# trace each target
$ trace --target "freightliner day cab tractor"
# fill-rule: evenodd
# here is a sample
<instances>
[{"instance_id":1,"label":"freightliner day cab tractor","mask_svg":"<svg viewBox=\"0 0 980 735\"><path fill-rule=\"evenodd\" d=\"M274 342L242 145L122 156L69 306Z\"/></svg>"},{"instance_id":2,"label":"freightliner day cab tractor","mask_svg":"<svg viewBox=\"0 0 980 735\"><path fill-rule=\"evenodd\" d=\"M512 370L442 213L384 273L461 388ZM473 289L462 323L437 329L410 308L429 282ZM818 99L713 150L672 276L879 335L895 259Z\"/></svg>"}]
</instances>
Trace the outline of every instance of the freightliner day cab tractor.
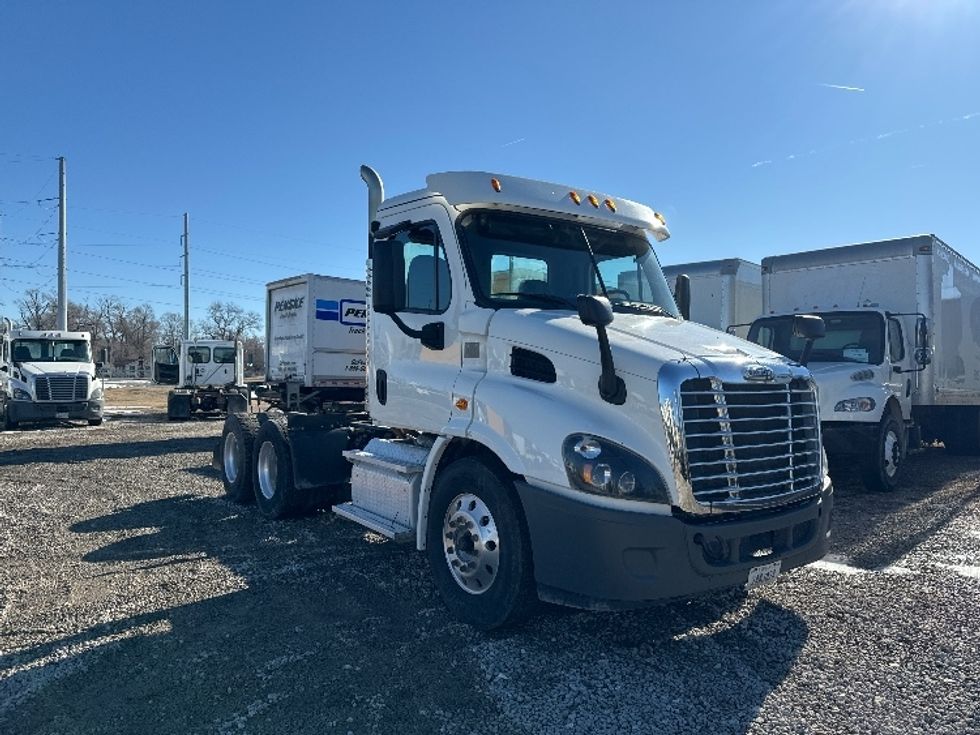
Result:
<instances>
[{"instance_id":1,"label":"freightliner day cab tractor","mask_svg":"<svg viewBox=\"0 0 980 735\"><path fill-rule=\"evenodd\" d=\"M803 311L823 317L827 331L810 355L810 368L818 384L824 442L832 462L858 463L868 488L888 491L899 485L908 445L917 446L921 440L942 440L950 452L980 454L980 270L937 237L928 234L765 258L763 262L763 316L752 324L748 339L793 358L803 346L790 332L794 316Z\"/></svg>"},{"instance_id":2,"label":"freightliner day cab tractor","mask_svg":"<svg viewBox=\"0 0 980 735\"><path fill-rule=\"evenodd\" d=\"M299 489L315 475L351 499L334 505L333 511L386 537L412 543L429 558L432 576L448 607L460 619L487 630L521 619L537 598L592 609L634 607L723 588L757 585L826 554L830 532L832 487L823 462L814 385L805 367L765 349L681 318L652 248L670 235L661 216L644 205L582 189L487 173L447 173L428 176L425 189L386 199L377 172L361 167L369 192L367 406L316 416L258 416L259 431L249 447L238 415L227 418L220 464L229 496L247 501L247 488L269 515L303 506ZM798 330L814 338L816 320L799 319Z\"/></svg>"},{"instance_id":3,"label":"freightliner day cab tractor","mask_svg":"<svg viewBox=\"0 0 980 735\"><path fill-rule=\"evenodd\" d=\"M250 395L244 381L243 347L240 341L225 340L196 339L180 341L176 347L160 346L154 347L153 382L176 385L168 394L167 416L170 421L189 419L195 414L208 414L224 412L247 411Z\"/></svg>"},{"instance_id":4,"label":"freightliner day cab tractor","mask_svg":"<svg viewBox=\"0 0 980 735\"><path fill-rule=\"evenodd\" d=\"M86 332L14 329L10 320L5 318L0 325L3 331L0 346L0 415L3 429L13 429L22 423L67 420L83 420L94 426L103 423L103 384L96 380L96 364L92 361L90 334Z\"/></svg>"}]
</instances>

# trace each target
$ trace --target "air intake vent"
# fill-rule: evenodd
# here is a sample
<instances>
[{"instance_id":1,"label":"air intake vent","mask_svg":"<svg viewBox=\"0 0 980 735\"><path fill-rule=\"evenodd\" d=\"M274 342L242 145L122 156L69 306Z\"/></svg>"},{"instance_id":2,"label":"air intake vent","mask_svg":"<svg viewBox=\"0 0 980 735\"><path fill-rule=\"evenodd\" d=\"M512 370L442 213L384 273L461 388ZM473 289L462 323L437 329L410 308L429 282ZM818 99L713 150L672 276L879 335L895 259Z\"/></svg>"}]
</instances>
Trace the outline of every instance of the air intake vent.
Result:
<instances>
[{"instance_id":1,"label":"air intake vent","mask_svg":"<svg viewBox=\"0 0 980 735\"><path fill-rule=\"evenodd\" d=\"M514 347L511 354L511 373L515 376L546 383L555 383L557 378L554 364L546 357L539 353L521 348Z\"/></svg>"}]
</instances>

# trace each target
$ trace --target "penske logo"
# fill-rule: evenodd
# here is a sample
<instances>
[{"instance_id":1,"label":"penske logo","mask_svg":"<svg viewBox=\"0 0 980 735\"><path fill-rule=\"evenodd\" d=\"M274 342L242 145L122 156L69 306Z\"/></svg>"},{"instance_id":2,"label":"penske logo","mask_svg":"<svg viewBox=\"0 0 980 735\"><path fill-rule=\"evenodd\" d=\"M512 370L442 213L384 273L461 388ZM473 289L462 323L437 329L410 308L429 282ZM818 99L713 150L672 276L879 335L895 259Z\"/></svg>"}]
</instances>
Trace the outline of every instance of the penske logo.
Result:
<instances>
[{"instance_id":1,"label":"penske logo","mask_svg":"<svg viewBox=\"0 0 980 735\"><path fill-rule=\"evenodd\" d=\"M338 300L316 299L316 319L326 321L336 321L344 325L356 327L361 327L365 325L367 316L366 301L345 299Z\"/></svg>"},{"instance_id":2,"label":"penske logo","mask_svg":"<svg viewBox=\"0 0 980 735\"><path fill-rule=\"evenodd\" d=\"M274 307L274 312L277 313L292 311L302 308L305 301L305 296L283 299L275 302Z\"/></svg>"}]
</instances>

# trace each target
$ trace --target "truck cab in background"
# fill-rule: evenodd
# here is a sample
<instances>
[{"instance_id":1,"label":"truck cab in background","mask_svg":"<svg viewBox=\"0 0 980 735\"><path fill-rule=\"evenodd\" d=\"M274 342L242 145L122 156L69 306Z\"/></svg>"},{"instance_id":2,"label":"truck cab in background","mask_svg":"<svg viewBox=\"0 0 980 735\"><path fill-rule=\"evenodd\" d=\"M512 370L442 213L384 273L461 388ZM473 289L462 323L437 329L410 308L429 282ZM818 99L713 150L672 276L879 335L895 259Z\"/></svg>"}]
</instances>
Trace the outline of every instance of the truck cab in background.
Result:
<instances>
[{"instance_id":1,"label":"truck cab in background","mask_svg":"<svg viewBox=\"0 0 980 735\"><path fill-rule=\"evenodd\" d=\"M96 378L96 364L92 361L90 333L86 332L14 329L9 319L3 319L0 341L0 415L3 429L13 429L23 423L69 420L83 420L94 426L103 422L103 385Z\"/></svg>"},{"instance_id":2,"label":"truck cab in background","mask_svg":"<svg viewBox=\"0 0 980 735\"><path fill-rule=\"evenodd\" d=\"M727 331L730 326L748 324L762 312L762 296L761 267L757 264L738 258L722 259L664 266L663 273L669 284L674 284L678 276L683 274L689 277L691 298L689 319L713 328ZM743 331L738 336L745 336Z\"/></svg>"},{"instance_id":3,"label":"truck cab in background","mask_svg":"<svg viewBox=\"0 0 980 735\"><path fill-rule=\"evenodd\" d=\"M153 349L154 360L153 371L154 383L177 385L168 395L168 420L190 419L194 414L203 414L247 410L249 399L248 389L244 381L243 347L241 341L225 340L196 339L180 341L176 347L158 346Z\"/></svg>"},{"instance_id":4,"label":"truck cab in background","mask_svg":"<svg viewBox=\"0 0 980 735\"><path fill-rule=\"evenodd\" d=\"M932 234L770 257L763 260L763 315L750 326L748 339L792 358L798 356L803 344L792 336L790 326L794 315L803 312L823 317L827 333L812 349L808 365L819 387L823 436L827 451L834 464L856 464L868 489L891 491L901 482L906 454L922 440L943 440L948 450L960 453L980 453L980 270Z\"/></svg>"}]
</instances>

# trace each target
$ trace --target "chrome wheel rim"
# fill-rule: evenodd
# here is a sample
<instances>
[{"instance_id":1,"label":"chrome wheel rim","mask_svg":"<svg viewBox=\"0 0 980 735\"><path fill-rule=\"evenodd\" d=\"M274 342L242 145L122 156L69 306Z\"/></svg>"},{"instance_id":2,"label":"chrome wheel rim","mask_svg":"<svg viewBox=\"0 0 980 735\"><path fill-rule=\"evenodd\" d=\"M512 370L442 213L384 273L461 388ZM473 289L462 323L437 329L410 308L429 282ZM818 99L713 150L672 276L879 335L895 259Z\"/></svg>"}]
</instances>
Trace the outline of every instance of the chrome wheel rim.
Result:
<instances>
[{"instance_id":1,"label":"chrome wheel rim","mask_svg":"<svg viewBox=\"0 0 980 735\"><path fill-rule=\"evenodd\" d=\"M898 470L901 457L901 449L899 439L894 431L888 431L885 438L884 447L884 465L885 473L890 477L894 477Z\"/></svg>"},{"instance_id":2,"label":"chrome wheel rim","mask_svg":"<svg viewBox=\"0 0 980 735\"><path fill-rule=\"evenodd\" d=\"M223 463L225 476L229 483L233 483L237 480L241 460L240 455L240 447L237 438L233 432L229 432L226 436L223 449Z\"/></svg>"},{"instance_id":3,"label":"chrome wheel rim","mask_svg":"<svg viewBox=\"0 0 980 735\"><path fill-rule=\"evenodd\" d=\"M496 524L488 507L479 497L471 493L457 495L450 503L444 518L443 531L444 554L452 576L460 588L471 594L483 594L491 588L499 570L499 538Z\"/></svg>"},{"instance_id":4,"label":"chrome wheel rim","mask_svg":"<svg viewBox=\"0 0 980 735\"><path fill-rule=\"evenodd\" d=\"M277 456L275 448L271 442L265 441L260 448L257 463L257 472L260 491L263 497L267 499L272 499L275 494L277 485L278 465Z\"/></svg>"}]
</instances>

